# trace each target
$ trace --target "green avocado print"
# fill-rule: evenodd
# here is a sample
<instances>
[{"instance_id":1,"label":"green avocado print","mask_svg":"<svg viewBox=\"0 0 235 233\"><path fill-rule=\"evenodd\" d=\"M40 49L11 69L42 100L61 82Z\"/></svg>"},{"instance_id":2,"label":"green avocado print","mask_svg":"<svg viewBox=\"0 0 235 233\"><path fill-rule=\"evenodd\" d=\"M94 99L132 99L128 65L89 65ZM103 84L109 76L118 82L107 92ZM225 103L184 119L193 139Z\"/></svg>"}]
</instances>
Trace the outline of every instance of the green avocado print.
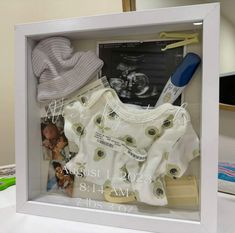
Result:
<instances>
[{"instance_id":1,"label":"green avocado print","mask_svg":"<svg viewBox=\"0 0 235 233\"><path fill-rule=\"evenodd\" d=\"M101 129L102 133L103 132L106 130L110 130L110 128L109 127L105 127L104 122L104 120L101 114L100 114L96 116L95 115L94 121L95 125L100 129Z\"/></svg>"},{"instance_id":2,"label":"green avocado print","mask_svg":"<svg viewBox=\"0 0 235 233\"><path fill-rule=\"evenodd\" d=\"M72 128L75 133L79 136L84 136L85 134L85 130L84 126L80 123L76 123L72 125Z\"/></svg>"},{"instance_id":3,"label":"green avocado print","mask_svg":"<svg viewBox=\"0 0 235 233\"><path fill-rule=\"evenodd\" d=\"M162 183L160 181L156 181L153 188L153 194L159 199L163 199L165 196L165 191L164 191Z\"/></svg>"},{"instance_id":4,"label":"green avocado print","mask_svg":"<svg viewBox=\"0 0 235 233\"><path fill-rule=\"evenodd\" d=\"M147 127L145 131L145 135L149 137L154 139L155 138L159 136L160 136L160 131L154 126L150 126L148 127Z\"/></svg>"},{"instance_id":5,"label":"green avocado print","mask_svg":"<svg viewBox=\"0 0 235 233\"><path fill-rule=\"evenodd\" d=\"M166 120L165 119L162 125L163 128L166 129L171 128L173 125L173 119L174 117L171 113L171 116L170 114Z\"/></svg>"},{"instance_id":6,"label":"green avocado print","mask_svg":"<svg viewBox=\"0 0 235 233\"><path fill-rule=\"evenodd\" d=\"M102 116L101 114L100 114L96 116L94 120L94 123L97 125L101 125L103 121Z\"/></svg>"},{"instance_id":7,"label":"green avocado print","mask_svg":"<svg viewBox=\"0 0 235 233\"><path fill-rule=\"evenodd\" d=\"M97 127L102 128L104 127L104 121L101 114L97 115L94 119L94 122Z\"/></svg>"},{"instance_id":8,"label":"green avocado print","mask_svg":"<svg viewBox=\"0 0 235 233\"><path fill-rule=\"evenodd\" d=\"M87 97L83 96L80 97L80 101L84 106L86 104L88 100Z\"/></svg>"},{"instance_id":9,"label":"green avocado print","mask_svg":"<svg viewBox=\"0 0 235 233\"><path fill-rule=\"evenodd\" d=\"M108 118L112 120L115 120L118 116L112 109L108 114Z\"/></svg>"},{"instance_id":10,"label":"green avocado print","mask_svg":"<svg viewBox=\"0 0 235 233\"><path fill-rule=\"evenodd\" d=\"M167 175L174 178L179 176L181 171L179 167L177 165L173 164L168 164L167 167Z\"/></svg>"},{"instance_id":11,"label":"green avocado print","mask_svg":"<svg viewBox=\"0 0 235 233\"><path fill-rule=\"evenodd\" d=\"M135 138L129 135L127 135L122 138L122 139L126 144L126 145L134 147L135 145L136 147L136 140L134 139Z\"/></svg>"},{"instance_id":12,"label":"green avocado print","mask_svg":"<svg viewBox=\"0 0 235 233\"><path fill-rule=\"evenodd\" d=\"M95 150L94 159L95 161L99 161L105 158L106 154L104 150L102 148L98 148Z\"/></svg>"}]
</instances>

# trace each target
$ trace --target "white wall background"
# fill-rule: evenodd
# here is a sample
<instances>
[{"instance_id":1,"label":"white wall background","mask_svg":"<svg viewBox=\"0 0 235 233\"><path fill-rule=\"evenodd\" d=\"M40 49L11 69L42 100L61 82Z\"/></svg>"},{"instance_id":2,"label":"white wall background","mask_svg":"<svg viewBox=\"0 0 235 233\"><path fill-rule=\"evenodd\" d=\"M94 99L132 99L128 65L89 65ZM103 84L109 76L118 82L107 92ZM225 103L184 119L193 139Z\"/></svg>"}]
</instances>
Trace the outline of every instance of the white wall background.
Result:
<instances>
[{"instance_id":1,"label":"white wall background","mask_svg":"<svg viewBox=\"0 0 235 233\"><path fill-rule=\"evenodd\" d=\"M180 6L187 5L202 4L206 2L208 2L205 0L206 1L202 0L136 0L136 2L137 10L150 9L164 7ZM211 1L209 0L208 0L209 3Z\"/></svg>"},{"instance_id":2,"label":"white wall background","mask_svg":"<svg viewBox=\"0 0 235 233\"><path fill-rule=\"evenodd\" d=\"M220 142L219 146L220 160L223 161L230 161L235 162L235 112L230 111L220 110ZM220 45L220 67L221 73L234 72L235 70L235 26L229 21L224 17L222 17L221 22Z\"/></svg>"},{"instance_id":3,"label":"white wall background","mask_svg":"<svg viewBox=\"0 0 235 233\"><path fill-rule=\"evenodd\" d=\"M120 0L63 0L0 0L0 139L1 143L0 148L0 165L10 164L15 162L14 139L14 26L15 24L46 20L83 16L86 15L105 14L117 12L122 12L122 1Z\"/></svg>"}]
</instances>

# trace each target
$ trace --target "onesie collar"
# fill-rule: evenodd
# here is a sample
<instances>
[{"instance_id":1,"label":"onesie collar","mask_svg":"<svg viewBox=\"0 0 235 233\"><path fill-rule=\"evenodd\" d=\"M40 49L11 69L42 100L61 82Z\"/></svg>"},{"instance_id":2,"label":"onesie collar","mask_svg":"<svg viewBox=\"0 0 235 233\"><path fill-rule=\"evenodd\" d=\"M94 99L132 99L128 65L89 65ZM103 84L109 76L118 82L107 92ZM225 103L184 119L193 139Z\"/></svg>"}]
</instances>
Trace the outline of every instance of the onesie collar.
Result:
<instances>
[{"instance_id":1,"label":"onesie collar","mask_svg":"<svg viewBox=\"0 0 235 233\"><path fill-rule=\"evenodd\" d=\"M169 103L166 103L154 108L149 109L135 108L121 102L118 96L114 90L110 88L105 88L96 92L91 98L87 107L90 107L96 103L100 98L101 97L105 99L105 101L114 112L126 121L136 123L144 123L158 118L165 112L171 110L176 110L177 107Z\"/></svg>"}]
</instances>

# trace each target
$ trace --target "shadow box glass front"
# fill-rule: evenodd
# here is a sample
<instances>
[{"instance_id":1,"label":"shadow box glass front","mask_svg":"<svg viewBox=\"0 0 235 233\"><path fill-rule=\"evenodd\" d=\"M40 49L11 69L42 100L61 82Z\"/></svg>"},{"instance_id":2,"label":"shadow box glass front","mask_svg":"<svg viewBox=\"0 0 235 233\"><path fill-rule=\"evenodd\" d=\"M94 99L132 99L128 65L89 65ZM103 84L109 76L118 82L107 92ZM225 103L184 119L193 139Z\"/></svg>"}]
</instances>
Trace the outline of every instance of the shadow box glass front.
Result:
<instances>
[{"instance_id":1,"label":"shadow box glass front","mask_svg":"<svg viewBox=\"0 0 235 233\"><path fill-rule=\"evenodd\" d=\"M16 148L17 170L17 211L52 217L155 232L201 232L216 232L216 180L218 129L218 46L219 4L208 4L203 5L159 9L148 11L127 13L43 22L16 26Z\"/></svg>"}]
</instances>

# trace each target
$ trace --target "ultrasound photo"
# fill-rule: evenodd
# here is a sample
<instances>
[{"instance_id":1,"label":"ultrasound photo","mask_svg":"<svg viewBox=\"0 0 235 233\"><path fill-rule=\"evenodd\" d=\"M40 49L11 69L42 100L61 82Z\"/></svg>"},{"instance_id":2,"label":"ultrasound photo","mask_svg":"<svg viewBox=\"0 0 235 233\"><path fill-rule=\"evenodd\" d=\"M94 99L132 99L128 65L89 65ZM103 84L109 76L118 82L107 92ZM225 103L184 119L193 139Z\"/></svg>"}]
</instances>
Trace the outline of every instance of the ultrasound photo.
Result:
<instances>
[{"instance_id":1,"label":"ultrasound photo","mask_svg":"<svg viewBox=\"0 0 235 233\"><path fill-rule=\"evenodd\" d=\"M183 47L171 49L164 51L160 50L167 45L177 41L162 40L160 41L130 42L113 43L111 42L103 42L98 45L99 51L99 57L104 61L104 65L101 72L102 72L101 76L106 76L111 87L116 91L122 102L132 104L143 106L155 106L156 103L165 85L170 77L175 71L177 66L181 61L183 57ZM181 105L181 97L179 97L175 104Z\"/></svg>"}]
</instances>

